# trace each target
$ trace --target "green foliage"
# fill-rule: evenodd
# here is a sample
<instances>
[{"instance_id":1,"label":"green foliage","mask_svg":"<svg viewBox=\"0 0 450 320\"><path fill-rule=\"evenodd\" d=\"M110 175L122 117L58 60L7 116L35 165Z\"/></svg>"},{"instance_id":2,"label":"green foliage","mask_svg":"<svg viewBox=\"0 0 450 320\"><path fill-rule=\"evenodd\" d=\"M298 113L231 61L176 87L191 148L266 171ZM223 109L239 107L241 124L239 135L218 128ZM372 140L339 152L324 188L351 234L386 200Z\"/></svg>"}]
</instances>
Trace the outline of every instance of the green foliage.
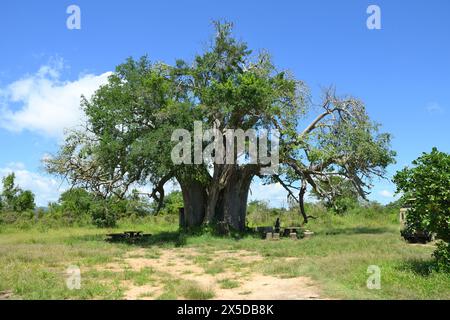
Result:
<instances>
[{"instance_id":1,"label":"green foliage","mask_svg":"<svg viewBox=\"0 0 450 320\"><path fill-rule=\"evenodd\" d=\"M267 202L265 201L257 200L253 200L248 203L247 210L249 214L255 213L258 212L269 212L270 210Z\"/></svg>"},{"instance_id":2,"label":"green foliage","mask_svg":"<svg viewBox=\"0 0 450 320\"><path fill-rule=\"evenodd\" d=\"M283 208L276 208L270 207L266 201L256 200L249 202L247 209L247 223L251 226L264 226L273 225L278 217L282 218L282 221L286 216L287 210ZM298 216L298 213L294 213L294 216Z\"/></svg>"},{"instance_id":3,"label":"green foliage","mask_svg":"<svg viewBox=\"0 0 450 320\"><path fill-rule=\"evenodd\" d=\"M433 254L433 255L436 260L438 269L446 272L450 273L450 244L442 242L438 242L437 244L437 248Z\"/></svg>"},{"instance_id":4,"label":"green foliage","mask_svg":"<svg viewBox=\"0 0 450 320\"><path fill-rule=\"evenodd\" d=\"M450 155L433 148L432 153L425 153L420 157L411 163L415 166L411 168L405 168L397 173L393 179L397 186L397 191L404 193L404 198L411 199L411 207L407 216L407 224L410 226L419 230L426 230L435 234L437 239L441 239L448 247L450 240ZM435 256L446 258L442 254L444 246L440 246Z\"/></svg>"},{"instance_id":5,"label":"green foliage","mask_svg":"<svg viewBox=\"0 0 450 320\"><path fill-rule=\"evenodd\" d=\"M356 197L348 196L340 196L335 198L332 207L334 211L338 214L343 214L348 211L354 208L358 205L358 200Z\"/></svg>"},{"instance_id":6,"label":"green foliage","mask_svg":"<svg viewBox=\"0 0 450 320\"><path fill-rule=\"evenodd\" d=\"M357 191L355 189L350 180L343 178L339 176L331 176L328 180L320 181L318 183L319 188L329 196L324 199L321 193L314 189L312 191L312 195L323 202L326 208L331 209L338 214L342 214L354 208L358 205L358 200L359 196Z\"/></svg>"},{"instance_id":7,"label":"green foliage","mask_svg":"<svg viewBox=\"0 0 450 320\"><path fill-rule=\"evenodd\" d=\"M316 233L312 238L294 242L288 239L272 242L249 236L237 240L226 237L216 237L206 234L186 236L185 243L189 251L194 250L201 254L190 257L183 248L177 248L179 234L177 221L168 215L139 217L134 223L118 221L119 230L140 230L153 235L145 247L145 254L142 258L152 259L155 252L160 255L168 252L183 255L188 259L202 257L204 261L221 262L226 272L216 279L239 280L243 284L255 274L264 274L274 277L291 277L295 276L310 277L319 288L321 298L338 299L447 299L450 280L448 274L430 269L430 256L432 248L428 246L409 246L398 238L397 211L382 216L375 212L367 216L365 207L356 212L343 215L313 213L321 219L311 220L308 228ZM185 281L177 277L144 268L140 271L129 271L126 259L136 254L136 246L112 244L102 241L107 230L88 227L75 227L54 229L43 232L37 227L24 232L12 226L0 226L0 292L11 292L15 299L122 299L134 283L158 284L165 294L162 298L202 298L202 294L191 295L184 287ZM72 264L80 266L83 271L81 290L68 290L65 284L64 268ZM382 290L366 290L367 266L376 263L382 270ZM229 259L230 253L240 257L242 250L251 251L251 255L262 255L262 260L245 264L245 259ZM114 262L121 270L105 271L108 262ZM224 280L219 282L220 287L233 287L238 284ZM239 292L244 294L246 290L243 285ZM188 264L183 271L192 270Z\"/></svg>"},{"instance_id":8,"label":"green foliage","mask_svg":"<svg viewBox=\"0 0 450 320\"><path fill-rule=\"evenodd\" d=\"M98 227L103 228L112 227L116 226L118 209L120 208L120 203L116 203L110 200L106 200L104 201L98 201L93 204L90 211L92 216L93 223Z\"/></svg>"},{"instance_id":9,"label":"green foliage","mask_svg":"<svg viewBox=\"0 0 450 320\"><path fill-rule=\"evenodd\" d=\"M46 161L48 172L65 176L73 186L82 186L108 197L115 195L122 198L133 184L150 185L155 187L151 195L155 199L161 198L161 189L168 180L175 179L186 189L193 185L200 185L208 195L219 193L219 185L233 187L233 175L221 165L215 167L215 173L210 174L206 165L175 165L170 156L175 142L170 140L174 130L182 128L192 132L194 120L209 126L216 124L221 133L228 129L277 129L280 134L280 174L277 178L288 181L291 186L306 183L316 190L322 199L333 193L335 181L324 178L338 175L353 183L348 185L361 195L368 186L371 176L384 176L386 166L394 162L395 153L390 150L390 134L379 133L379 125L371 121L362 102L351 97L339 98L331 90L326 93L318 115L307 114L311 101L308 88L304 82L295 78L291 72L279 69L266 51L255 55L246 44L232 35L232 23L215 22L215 38L205 51L195 56L192 64L180 59L173 65L153 62L146 56L139 59L130 58L118 66L105 85L99 88L90 99L82 98L82 105L87 121L85 131L71 132L57 155ZM216 210L205 215L208 223L220 219L241 226L238 212L223 214L231 217L221 217L222 208L212 205ZM245 175L239 175L239 179L252 179L263 168L261 164L248 164L241 167ZM331 201L339 213L354 205L347 193ZM300 127L308 118L317 119L301 131ZM230 188L221 188L224 197Z\"/></svg>"},{"instance_id":10,"label":"green foliage","mask_svg":"<svg viewBox=\"0 0 450 320\"><path fill-rule=\"evenodd\" d=\"M94 195L81 188L73 188L62 193L57 203L50 203L49 205L48 212L40 219L50 224L54 224L63 226L78 225L84 225L92 222L91 215L91 209L95 199Z\"/></svg>"},{"instance_id":11,"label":"green foliage","mask_svg":"<svg viewBox=\"0 0 450 320\"><path fill-rule=\"evenodd\" d=\"M65 224L69 225L89 220L95 225L99 227L114 227L118 219L136 216L144 216L150 214L150 207L148 202L139 196L138 192L134 191L128 197L121 199L114 197L105 198L99 197L81 188L73 188L63 193L58 202L50 205L49 211L49 215L57 219L64 220Z\"/></svg>"},{"instance_id":12,"label":"green foliage","mask_svg":"<svg viewBox=\"0 0 450 320\"><path fill-rule=\"evenodd\" d=\"M397 211L401 209L404 205L404 199L400 198L400 199L393 201L387 204L385 207L389 209L397 210Z\"/></svg>"},{"instance_id":13,"label":"green foliage","mask_svg":"<svg viewBox=\"0 0 450 320\"><path fill-rule=\"evenodd\" d=\"M79 188L75 188L67 191L63 193L60 197L59 202L61 211L66 215L70 216L74 216L79 215L88 214L91 208L92 204L95 200L95 197L90 193L83 189Z\"/></svg>"},{"instance_id":14,"label":"green foliage","mask_svg":"<svg viewBox=\"0 0 450 320\"><path fill-rule=\"evenodd\" d=\"M184 206L182 193L179 191L174 191L164 197L162 205L159 214L167 214L178 215L179 213L179 209L183 207ZM153 202L151 206L151 212L156 213L156 212L158 205L156 202Z\"/></svg>"},{"instance_id":15,"label":"green foliage","mask_svg":"<svg viewBox=\"0 0 450 320\"><path fill-rule=\"evenodd\" d=\"M342 221L354 223L357 222L363 228L370 228L370 225L373 220L380 219L397 224L397 219L398 211L374 202L365 203L363 204L357 203L353 208L342 215L330 214L334 212L333 209L325 207L321 202L315 203L305 203L306 210L317 219L311 220L311 224L316 226L319 225L323 233L332 233L336 227L342 227ZM250 227L263 226L273 226L279 216L282 227L293 226L304 226L302 215L301 217L298 207L293 207L289 209L269 208L263 201L253 201L249 203L247 220ZM309 223L307 228L310 228Z\"/></svg>"},{"instance_id":16,"label":"green foliage","mask_svg":"<svg viewBox=\"0 0 450 320\"><path fill-rule=\"evenodd\" d=\"M413 199L411 209L408 214L413 223L418 223L425 229L437 234L437 238L449 243L450 241L450 155L439 151L434 147L430 154L425 153L413 162L414 168L406 168L396 174L394 181L397 185L398 192L403 192L405 197Z\"/></svg>"},{"instance_id":17,"label":"green foliage","mask_svg":"<svg viewBox=\"0 0 450 320\"><path fill-rule=\"evenodd\" d=\"M15 184L15 175L16 174L12 173L3 178L2 181L3 184L2 199L4 203L6 208L12 209L14 205L14 200L17 196L20 190L19 189Z\"/></svg>"},{"instance_id":18,"label":"green foliage","mask_svg":"<svg viewBox=\"0 0 450 320\"><path fill-rule=\"evenodd\" d=\"M23 191L18 194L16 199L15 200L15 204L14 209L19 212L23 212L27 210L31 210L35 208L35 199L34 195L31 191L27 190Z\"/></svg>"},{"instance_id":19,"label":"green foliage","mask_svg":"<svg viewBox=\"0 0 450 320\"><path fill-rule=\"evenodd\" d=\"M149 205L142 199L133 195L132 196L122 199L115 197L110 197L106 199L100 198L96 198L90 210L93 222L97 227L115 227L117 220L129 217L133 218L139 216L145 216L150 214Z\"/></svg>"},{"instance_id":20,"label":"green foliage","mask_svg":"<svg viewBox=\"0 0 450 320\"><path fill-rule=\"evenodd\" d=\"M28 210L35 210L35 202L34 195L31 191L27 190L23 190L18 186L15 185L15 175L16 174L12 173L3 178L3 189L2 193L0 197L0 209L5 210L19 212L24 212Z\"/></svg>"}]
</instances>

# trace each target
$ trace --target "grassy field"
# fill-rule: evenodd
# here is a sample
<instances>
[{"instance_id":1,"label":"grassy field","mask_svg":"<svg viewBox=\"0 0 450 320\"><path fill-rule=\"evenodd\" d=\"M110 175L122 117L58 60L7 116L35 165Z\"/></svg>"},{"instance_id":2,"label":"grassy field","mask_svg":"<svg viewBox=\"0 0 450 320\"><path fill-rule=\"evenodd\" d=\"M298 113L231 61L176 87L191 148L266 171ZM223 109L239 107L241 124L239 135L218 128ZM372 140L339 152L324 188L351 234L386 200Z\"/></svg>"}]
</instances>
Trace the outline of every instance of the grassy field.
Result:
<instances>
[{"instance_id":1,"label":"grassy field","mask_svg":"<svg viewBox=\"0 0 450 320\"><path fill-rule=\"evenodd\" d=\"M431 256L434 245L409 245L400 238L396 214L378 213L361 211L342 216L319 214L319 219L311 221L307 228L316 233L312 238L295 241L288 239L277 241L267 241L250 235L239 238L216 237L210 234L186 235L178 233L176 217L170 216L154 217L141 220L122 222L114 230L98 229L93 227L51 228L38 226L21 230L10 226L0 226L0 297L26 299L124 299L131 286L137 290L135 298L174 299L212 299L217 294L210 288L204 288L193 280L187 281L166 272L154 269L151 265L136 270L124 264L125 259L140 261L157 261L168 254L177 253L176 259L168 260L167 267L177 267L177 259L186 259L209 276L224 275L217 283L221 290L238 290L243 279L255 273L286 279L308 276L321 291L321 298L336 299L450 299L450 275L433 271ZM154 234L148 242L139 244L109 243L103 240L106 233L122 231L127 229L144 231ZM67 290L65 269L71 265L79 266L82 274L82 285L80 290ZM368 265L378 265L381 270L381 290L369 290L366 285ZM262 258L249 263L239 257L232 252L249 252ZM272 221L275 217L257 215L250 217L251 225ZM299 218L290 213L280 217L285 225L298 222ZM145 287L156 283L160 289L157 293L146 292ZM229 258L214 259L217 252L227 252ZM121 266L120 270L108 269L107 265ZM179 273L188 275L191 271L187 268ZM196 255L187 255L190 251L195 250Z\"/></svg>"}]
</instances>

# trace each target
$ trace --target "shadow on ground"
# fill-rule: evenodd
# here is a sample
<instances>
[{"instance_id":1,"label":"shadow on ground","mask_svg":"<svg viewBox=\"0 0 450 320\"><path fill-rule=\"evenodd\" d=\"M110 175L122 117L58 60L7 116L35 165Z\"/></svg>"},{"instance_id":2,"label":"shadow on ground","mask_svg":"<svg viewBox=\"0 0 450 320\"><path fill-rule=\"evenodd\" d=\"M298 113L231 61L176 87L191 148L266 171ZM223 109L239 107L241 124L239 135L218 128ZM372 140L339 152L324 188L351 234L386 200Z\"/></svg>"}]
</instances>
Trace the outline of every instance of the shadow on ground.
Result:
<instances>
[{"instance_id":1,"label":"shadow on ground","mask_svg":"<svg viewBox=\"0 0 450 320\"><path fill-rule=\"evenodd\" d=\"M203 235L207 233L215 236L213 237L232 239L237 241L246 237L253 237L259 239L261 238L261 234L252 230L247 230L243 232L231 232L226 234L211 230L207 231L200 229L194 229L196 230L184 231L170 231L156 233L141 239L121 239L113 241L109 240L108 242L115 243L123 243L140 247L163 246L170 246L181 247L185 246L189 237L193 237ZM86 240L97 240L99 239L94 237ZM104 235L102 239L106 239Z\"/></svg>"},{"instance_id":2,"label":"shadow on ground","mask_svg":"<svg viewBox=\"0 0 450 320\"><path fill-rule=\"evenodd\" d=\"M171 232L161 232L142 239L132 239L134 240L129 239L115 240L114 241L110 240L105 240L105 236L100 237L103 240L112 243L121 243L126 244L132 246L137 246L145 248L145 247L160 246L170 246L181 247L186 245L187 236L183 233L176 231Z\"/></svg>"},{"instance_id":3,"label":"shadow on ground","mask_svg":"<svg viewBox=\"0 0 450 320\"><path fill-rule=\"evenodd\" d=\"M409 271L419 276L425 277L429 276L432 272L436 270L436 265L435 261L430 259L431 260L410 260L406 261L400 265L397 269L401 271Z\"/></svg>"},{"instance_id":4,"label":"shadow on ground","mask_svg":"<svg viewBox=\"0 0 450 320\"><path fill-rule=\"evenodd\" d=\"M340 235L344 234L348 235L357 234L380 234L385 233L392 232L392 229L384 227L373 228L369 227L357 227L353 228L341 228L329 230L321 232L318 232L318 234L333 235Z\"/></svg>"}]
</instances>

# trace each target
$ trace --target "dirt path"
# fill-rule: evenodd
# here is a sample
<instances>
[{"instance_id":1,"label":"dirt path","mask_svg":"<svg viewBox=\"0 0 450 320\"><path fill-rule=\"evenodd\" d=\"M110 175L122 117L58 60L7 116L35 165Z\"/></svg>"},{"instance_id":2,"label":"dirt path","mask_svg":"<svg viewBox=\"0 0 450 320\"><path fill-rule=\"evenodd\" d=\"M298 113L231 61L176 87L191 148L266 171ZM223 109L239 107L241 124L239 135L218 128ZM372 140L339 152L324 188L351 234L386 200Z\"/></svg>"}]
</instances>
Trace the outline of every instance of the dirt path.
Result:
<instances>
[{"instance_id":1,"label":"dirt path","mask_svg":"<svg viewBox=\"0 0 450 320\"><path fill-rule=\"evenodd\" d=\"M117 272L128 268L134 271L139 271L149 267L154 273L163 274L166 282L172 279L194 283L200 288L214 292L214 299L247 300L253 299L258 300L272 299L276 300L287 299L322 299L319 288L308 277L299 277L283 279L258 273L253 270L253 266L263 261L263 257L251 252L242 250L238 251L216 251L206 255L192 248L171 249L159 250L157 257L148 257L148 249L139 249L128 252L124 260L103 267L109 270ZM165 281L158 281L139 286L130 281L123 283L127 289L124 294L125 299L155 299L164 292ZM285 261L289 263L289 258Z\"/></svg>"},{"instance_id":2,"label":"dirt path","mask_svg":"<svg viewBox=\"0 0 450 320\"><path fill-rule=\"evenodd\" d=\"M9 300L14 299L14 295L13 295L12 291L1 291L0 294L0 300Z\"/></svg>"}]
</instances>

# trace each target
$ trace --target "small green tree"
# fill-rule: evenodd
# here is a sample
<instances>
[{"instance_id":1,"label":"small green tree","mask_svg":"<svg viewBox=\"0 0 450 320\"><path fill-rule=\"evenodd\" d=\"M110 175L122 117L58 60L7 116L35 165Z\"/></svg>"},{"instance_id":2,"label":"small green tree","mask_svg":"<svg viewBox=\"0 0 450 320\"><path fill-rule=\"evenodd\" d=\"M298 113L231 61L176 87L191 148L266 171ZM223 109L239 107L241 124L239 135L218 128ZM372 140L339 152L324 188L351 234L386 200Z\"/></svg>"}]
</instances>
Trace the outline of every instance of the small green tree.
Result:
<instances>
[{"instance_id":1,"label":"small green tree","mask_svg":"<svg viewBox=\"0 0 450 320\"><path fill-rule=\"evenodd\" d=\"M14 209L15 211L19 212L23 212L27 210L31 210L35 209L35 198L34 194L30 191L29 190L25 190L18 193L17 197L15 198Z\"/></svg>"},{"instance_id":2,"label":"small green tree","mask_svg":"<svg viewBox=\"0 0 450 320\"><path fill-rule=\"evenodd\" d=\"M394 178L397 188L397 192L403 193L405 197L413 199L412 206L407 217L407 223L429 231L436 234L436 238L442 240L434 254L440 268L450 271L450 155L433 148L430 154L425 153L420 157L411 163L415 166L411 168L405 168L397 173Z\"/></svg>"},{"instance_id":3,"label":"small green tree","mask_svg":"<svg viewBox=\"0 0 450 320\"><path fill-rule=\"evenodd\" d=\"M144 198L134 189L131 194L124 198L113 196L105 198L88 191L82 188L72 188L61 195L58 202L51 204L50 211L58 217L64 217L70 223L78 221L85 221L87 217L91 219L93 224L99 227L113 227L118 219L128 217L133 215L142 216L150 214L149 202Z\"/></svg>"},{"instance_id":4,"label":"small green tree","mask_svg":"<svg viewBox=\"0 0 450 320\"><path fill-rule=\"evenodd\" d=\"M3 188L1 196L1 203L0 207L3 210L7 210L19 212L23 212L27 210L33 210L35 207L35 196L31 191L27 190L23 190L19 187L15 185L15 174L11 173L2 179L3 184Z\"/></svg>"},{"instance_id":5,"label":"small green tree","mask_svg":"<svg viewBox=\"0 0 450 320\"><path fill-rule=\"evenodd\" d=\"M87 191L81 188L73 188L61 194L60 198L57 205L55 207L56 210L60 212L61 216L65 217L71 222L82 218L90 215L90 211L94 201L94 196Z\"/></svg>"},{"instance_id":6,"label":"small green tree","mask_svg":"<svg viewBox=\"0 0 450 320\"><path fill-rule=\"evenodd\" d=\"M178 214L179 212L179 208L183 208L183 197L181 191L174 191L170 193L164 198L164 199L161 206L160 211L161 214ZM152 212L157 213L158 211L158 205L156 202L152 202Z\"/></svg>"},{"instance_id":7,"label":"small green tree","mask_svg":"<svg viewBox=\"0 0 450 320\"><path fill-rule=\"evenodd\" d=\"M104 228L115 227L118 219L122 213L126 211L126 201L122 201L116 198L110 198L106 199L98 199L91 205L90 212L94 225L100 228Z\"/></svg>"},{"instance_id":8,"label":"small green tree","mask_svg":"<svg viewBox=\"0 0 450 320\"><path fill-rule=\"evenodd\" d=\"M15 175L16 174L12 173L3 178L2 181L3 185L2 198L4 205L5 209L7 209L12 210L13 208L14 200L18 194L19 190L15 185Z\"/></svg>"}]
</instances>

